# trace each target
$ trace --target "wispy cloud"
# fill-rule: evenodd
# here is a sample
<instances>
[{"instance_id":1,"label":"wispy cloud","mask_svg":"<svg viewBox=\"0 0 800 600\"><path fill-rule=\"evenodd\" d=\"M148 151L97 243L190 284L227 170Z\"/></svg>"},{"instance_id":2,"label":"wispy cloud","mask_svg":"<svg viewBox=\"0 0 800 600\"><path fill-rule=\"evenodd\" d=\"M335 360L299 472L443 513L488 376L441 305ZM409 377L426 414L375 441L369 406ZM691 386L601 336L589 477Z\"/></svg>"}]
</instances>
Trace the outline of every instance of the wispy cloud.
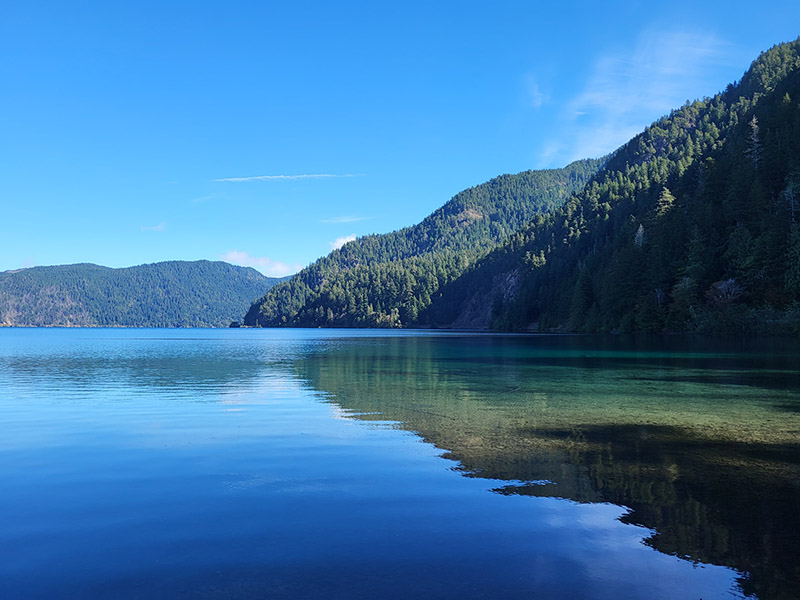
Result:
<instances>
[{"instance_id":1,"label":"wispy cloud","mask_svg":"<svg viewBox=\"0 0 800 600\"><path fill-rule=\"evenodd\" d=\"M337 238L333 241L329 243L333 250L339 249L347 243L356 240L356 234L351 234L349 235Z\"/></svg>"},{"instance_id":2,"label":"wispy cloud","mask_svg":"<svg viewBox=\"0 0 800 600\"><path fill-rule=\"evenodd\" d=\"M655 120L690 99L714 93L719 90L709 88L709 75L721 66L733 66L729 45L712 34L700 32L676 32L645 31L636 39L635 46L624 52L602 55L596 60L583 91L567 103L562 114L559 139L546 142L543 152L543 158L558 156L568 161L580 158L597 157L612 151L627 141Z\"/></svg>"},{"instance_id":3,"label":"wispy cloud","mask_svg":"<svg viewBox=\"0 0 800 600\"><path fill-rule=\"evenodd\" d=\"M218 197L218 194L210 194L206 195L194 198L190 201L193 203L204 203L212 200L217 197Z\"/></svg>"},{"instance_id":4,"label":"wispy cloud","mask_svg":"<svg viewBox=\"0 0 800 600\"><path fill-rule=\"evenodd\" d=\"M320 222L323 223L341 224L346 223L350 223L363 221L371 219L372 217L343 216L342 216L325 219L321 219Z\"/></svg>"},{"instance_id":5,"label":"wispy cloud","mask_svg":"<svg viewBox=\"0 0 800 600\"><path fill-rule=\"evenodd\" d=\"M549 97L542 92L536 79L530 73L526 78L525 85L528 101L533 108L540 108L544 103L549 101Z\"/></svg>"},{"instance_id":6,"label":"wispy cloud","mask_svg":"<svg viewBox=\"0 0 800 600\"><path fill-rule=\"evenodd\" d=\"M273 260L267 257L262 257L250 256L248 253L239 251L234 249L220 256L222 260L233 264L252 267L260 271L265 275L275 277L281 277L295 273L303 267L299 264L291 264Z\"/></svg>"},{"instance_id":7,"label":"wispy cloud","mask_svg":"<svg viewBox=\"0 0 800 600\"><path fill-rule=\"evenodd\" d=\"M340 174L320 173L318 174L268 175L245 177L237 177L213 179L214 182L243 182L264 181L287 180L317 179L326 178L350 178L364 176L361 174Z\"/></svg>"},{"instance_id":8,"label":"wispy cloud","mask_svg":"<svg viewBox=\"0 0 800 600\"><path fill-rule=\"evenodd\" d=\"M166 228L165 222L161 222L154 226L141 226L141 231L159 232L163 232Z\"/></svg>"}]
</instances>

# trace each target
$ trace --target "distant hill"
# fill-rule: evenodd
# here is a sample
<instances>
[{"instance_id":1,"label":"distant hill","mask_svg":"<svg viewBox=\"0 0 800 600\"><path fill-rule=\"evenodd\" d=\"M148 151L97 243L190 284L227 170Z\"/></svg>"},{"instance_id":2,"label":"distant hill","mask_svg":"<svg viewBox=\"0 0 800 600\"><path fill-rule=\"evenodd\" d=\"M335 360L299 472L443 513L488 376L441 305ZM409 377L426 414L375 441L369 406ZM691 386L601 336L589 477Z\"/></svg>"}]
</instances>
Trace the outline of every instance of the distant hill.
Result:
<instances>
[{"instance_id":1,"label":"distant hill","mask_svg":"<svg viewBox=\"0 0 800 600\"><path fill-rule=\"evenodd\" d=\"M251 307L245 318L245 324L255 326L399 327L416 324L419 313L427 308L439 288L458 277L472 264L536 216L558 207L572 194L580 190L601 165L602 160L582 160L561 169L533 171L501 176L461 192L419 224L386 234L362 237L318 260L285 283L275 287Z\"/></svg>"},{"instance_id":2,"label":"distant hill","mask_svg":"<svg viewBox=\"0 0 800 600\"><path fill-rule=\"evenodd\" d=\"M537 218L457 280L444 287L419 322L432 325L486 327L503 330L620 331L674 331L776 333L800 333L800 39L771 48L756 59L740 81L713 97L685 104L658 121L616 151L592 181L555 211Z\"/></svg>"},{"instance_id":3,"label":"distant hill","mask_svg":"<svg viewBox=\"0 0 800 600\"><path fill-rule=\"evenodd\" d=\"M240 318L254 300L283 279L265 277L255 269L236 266L227 263L201 260L192 262L172 261L116 269L90 264L36 267L13 271L0 272L0 324L8 326L208 327L223 327Z\"/></svg>"}]
</instances>

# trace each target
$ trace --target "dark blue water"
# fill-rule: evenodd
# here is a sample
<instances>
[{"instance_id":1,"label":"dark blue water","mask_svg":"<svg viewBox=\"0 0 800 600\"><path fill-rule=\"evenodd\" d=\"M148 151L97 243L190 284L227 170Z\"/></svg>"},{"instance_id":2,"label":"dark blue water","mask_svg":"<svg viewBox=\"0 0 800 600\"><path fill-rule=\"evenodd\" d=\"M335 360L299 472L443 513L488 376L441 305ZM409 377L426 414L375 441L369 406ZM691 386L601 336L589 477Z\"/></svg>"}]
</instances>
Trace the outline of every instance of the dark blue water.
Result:
<instances>
[{"instance_id":1,"label":"dark blue water","mask_svg":"<svg viewBox=\"0 0 800 600\"><path fill-rule=\"evenodd\" d=\"M795 558L751 564L771 548L730 548L723 553L705 538L716 536L730 546L752 546L750 531L785 524L790 545L797 539L796 522L772 522L795 509L798 456L790 441L800 418L794 348L744 353L750 376L732 353L611 346L546 338L443 334L276 330L204 330L0 329L0 598L598 598L731 598L757 585L761 597L790 597ZM724 502L745 502L726 487L749 482L758 500L766 490L784 486L769 508L775 519L736 526L737 510ZM719 465L719 481L705 463L696 463L699 454ZM649 426L650 437L630 433ZM705 518L685 517L693 509Z\"/></svg>"}]
</instances>

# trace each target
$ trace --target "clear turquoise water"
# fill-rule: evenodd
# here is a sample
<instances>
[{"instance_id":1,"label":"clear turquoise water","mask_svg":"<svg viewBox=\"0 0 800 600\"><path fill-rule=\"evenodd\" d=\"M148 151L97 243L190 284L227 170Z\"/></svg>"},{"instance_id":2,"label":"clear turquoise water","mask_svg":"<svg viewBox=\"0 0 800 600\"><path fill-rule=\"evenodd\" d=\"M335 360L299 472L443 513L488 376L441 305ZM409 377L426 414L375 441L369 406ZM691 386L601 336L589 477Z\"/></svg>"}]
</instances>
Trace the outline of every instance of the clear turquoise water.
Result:
<instances>
[{"instance_id":1,"label":"clear turquoise water","mask_svg":"<svg viewBox=\"0 0 800 600\"><path fill-rule=\"evenodd\" d=\"M642 341L614 338L465 335L449 333L274 330L201 330L3 329L0 340L0 598L496 598L728 598L748 592L763 598L797 598L800 587L800 352L795 344L726 344L678 340Z\"/></svg>"}]
</instances>

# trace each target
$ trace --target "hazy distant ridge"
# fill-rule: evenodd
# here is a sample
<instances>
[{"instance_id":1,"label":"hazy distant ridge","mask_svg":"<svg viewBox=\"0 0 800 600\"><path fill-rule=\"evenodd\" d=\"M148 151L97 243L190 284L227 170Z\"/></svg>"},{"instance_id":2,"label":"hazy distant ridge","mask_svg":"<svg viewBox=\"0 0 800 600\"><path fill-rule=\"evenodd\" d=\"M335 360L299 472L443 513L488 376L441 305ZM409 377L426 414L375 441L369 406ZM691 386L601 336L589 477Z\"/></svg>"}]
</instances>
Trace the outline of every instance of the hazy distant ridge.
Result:
<instances>
[{"instance_id":1,"label":"hazy distant ridge","mask_svg":"<svg viewBox=\"0 0 800 600\"><path fill-rule=\"evenodd\" d=\"M170 261L117 269L90 264L37 267L0 273L0 324L10 326L211 327L228 326L232 320L238 320L255 298L260 296L281 279L266 277L252 268L235 266L224 262L200 261Z\"/></svg>"}]
</instances>

